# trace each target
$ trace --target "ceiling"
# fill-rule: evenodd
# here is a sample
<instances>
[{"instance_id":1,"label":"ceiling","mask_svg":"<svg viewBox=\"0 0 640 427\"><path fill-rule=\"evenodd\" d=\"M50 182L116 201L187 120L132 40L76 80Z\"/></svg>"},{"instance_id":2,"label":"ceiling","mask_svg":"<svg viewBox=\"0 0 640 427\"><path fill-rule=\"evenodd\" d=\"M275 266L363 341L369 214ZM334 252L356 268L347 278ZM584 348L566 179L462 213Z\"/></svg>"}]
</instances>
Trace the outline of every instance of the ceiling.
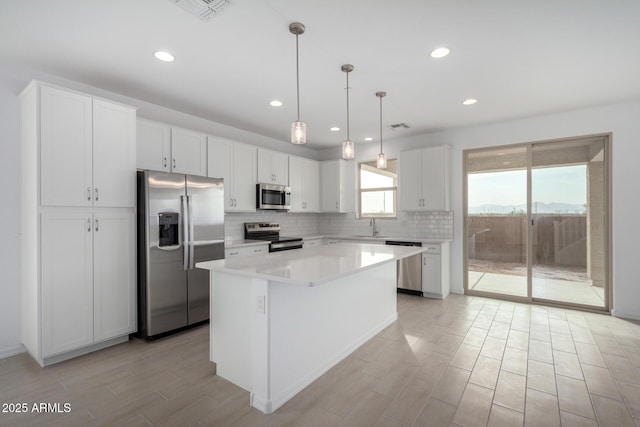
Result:
<instances>
[{"instance_id":1,"label":"ceiling","mask_svg":"<svg viewBox=\"0 0 640 427\"><path fill-rule=\"evenodd\" d=\"M287 142L291 123L296 117L295 38L287 28L292 21L302 22L307 30L300 38L300 116L308 127L308 147L318 149L338 146L346 136L345 74L340 65L350 63L356 68L350 74L351 138L359 145L367 135L379 141L379 101L374 92L387 91L383 100L384 118L383 140L555 112L640 99L640 2L631 0L465 0L232 0L229 6L205 23L167 0L28 0L1 1L0 6L0 62L18 64ZM168 50L177 57L174 63L162 63L152 56L156 50ZM448 46L451 55L438 60L429 57L431 49ZM392 130L388 125L405 122L411 128ZM467 97L479 100L472 106L461 105ZM285 103L279 108L268 105L272 98ZM342 129L331 133L332 125Z\"/></svg>"}]
</instances>

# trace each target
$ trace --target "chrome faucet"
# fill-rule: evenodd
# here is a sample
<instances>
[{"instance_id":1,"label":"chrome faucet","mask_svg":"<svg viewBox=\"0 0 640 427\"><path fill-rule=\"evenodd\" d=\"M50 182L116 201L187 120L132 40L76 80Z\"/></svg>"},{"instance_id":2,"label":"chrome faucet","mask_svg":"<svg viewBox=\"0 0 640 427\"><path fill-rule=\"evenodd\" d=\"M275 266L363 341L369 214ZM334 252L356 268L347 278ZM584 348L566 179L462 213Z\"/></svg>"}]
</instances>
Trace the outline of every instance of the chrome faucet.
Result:
<instances>
[{"instance_id":1,"label":"chrome faucet","mask_svg":"<svg viewBox=\"0 0 640 427\"><path fill-rule=\"evenodd\" d=\"M376 228L376 224L375 217L371 217L369 226L372 227L372 237L376 237L375 236L378 232Z\"/></svg>"}]
</instances>

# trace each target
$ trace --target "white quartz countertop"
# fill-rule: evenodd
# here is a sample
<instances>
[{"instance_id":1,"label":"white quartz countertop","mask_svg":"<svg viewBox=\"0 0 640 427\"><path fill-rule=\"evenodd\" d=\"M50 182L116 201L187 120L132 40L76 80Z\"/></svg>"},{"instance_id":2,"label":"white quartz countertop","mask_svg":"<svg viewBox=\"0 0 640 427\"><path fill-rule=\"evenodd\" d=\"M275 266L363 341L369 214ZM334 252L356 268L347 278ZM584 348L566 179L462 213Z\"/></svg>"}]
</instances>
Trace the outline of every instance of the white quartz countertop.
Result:
<instances>
[{"instance_id":1,"label":"white quartz countertop","mask_svg":"<svg viewBox=\"0 0 640 427\"><path fill-rule=\"evenodd\" d=\"M225 239L225 248L229 249L233 248L242 247L253 246L264 245L268 245L270 242L262 240L240 239Z\"/></svg>"},{"instance_id":2,"label":"white quartz countertop","mask_svg":"<svg viewBox=\"0 0 640 427\"><path fill-rule=\"evenodd\" d=\"M390 246L371 244L345 243L344 244L327 246L323 245L309 248L218 260L197 263L196 267L217 272L222 272L305 286L314 286L356 273L383 263L390 262L423 252L426 248L420 247Z\"/></svg>"}]
</instances>

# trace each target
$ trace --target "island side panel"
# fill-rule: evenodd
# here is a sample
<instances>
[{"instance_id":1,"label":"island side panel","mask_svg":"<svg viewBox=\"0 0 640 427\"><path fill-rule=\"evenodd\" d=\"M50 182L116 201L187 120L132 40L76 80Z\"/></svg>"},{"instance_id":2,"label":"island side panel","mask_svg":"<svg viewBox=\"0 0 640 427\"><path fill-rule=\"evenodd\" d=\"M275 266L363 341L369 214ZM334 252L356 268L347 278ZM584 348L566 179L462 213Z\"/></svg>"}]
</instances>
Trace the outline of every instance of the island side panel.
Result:
<instances>
[{"instance_id":1,"label":"island side panel","mask_svg":"<svg viewBox=\"0 0 640 427\"><path fill-rule=\"evenodd\" d=\"M211 361L215 362L217 375L243 388L248 391L252 391L253 384L252 369L253 357L253 320L254 312L252 279L227 273L210 271L210 298L211 302L210 321L210 329Z\"/></svg>"},{"instance_id":2,"label":"island side panel","mask_svg":"<svg viewBox=\"0 0 640 427\"><path fill-rule=\"evenodd\" d=\"M395 260L315 287L301 287L283 283L269 282L269 312L270 326L269 341L270 363L270 393L271 411L276 409L375 335L397 319L396 266Z\"/></svg>"}]
</instances>

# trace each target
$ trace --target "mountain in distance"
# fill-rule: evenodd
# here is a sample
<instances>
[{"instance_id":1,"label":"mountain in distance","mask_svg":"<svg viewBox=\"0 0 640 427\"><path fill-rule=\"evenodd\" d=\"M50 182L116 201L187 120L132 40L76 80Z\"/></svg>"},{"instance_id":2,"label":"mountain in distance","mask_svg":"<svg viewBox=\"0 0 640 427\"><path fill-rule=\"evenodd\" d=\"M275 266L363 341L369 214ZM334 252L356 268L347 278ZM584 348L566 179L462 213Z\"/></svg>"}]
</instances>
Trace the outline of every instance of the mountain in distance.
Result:
<instances>
[{"instance_id":1,"label":"mountain in distance","mask_svg":"<svg viewBox=\"0 0 640 427\"><path fill-rule=\"evenodd\" d=\"M583 204L576 204L558 203L554 202L550 203L538 202L533 202L532 211L533 214L586 214L586 206ZM512 205L504 205L485 204L478 206L469 206L468 209L470 215L489 215L493 214L504 215L511 214L526 213L527 209L526 204Z\"/></svg>"}]
</instances>

